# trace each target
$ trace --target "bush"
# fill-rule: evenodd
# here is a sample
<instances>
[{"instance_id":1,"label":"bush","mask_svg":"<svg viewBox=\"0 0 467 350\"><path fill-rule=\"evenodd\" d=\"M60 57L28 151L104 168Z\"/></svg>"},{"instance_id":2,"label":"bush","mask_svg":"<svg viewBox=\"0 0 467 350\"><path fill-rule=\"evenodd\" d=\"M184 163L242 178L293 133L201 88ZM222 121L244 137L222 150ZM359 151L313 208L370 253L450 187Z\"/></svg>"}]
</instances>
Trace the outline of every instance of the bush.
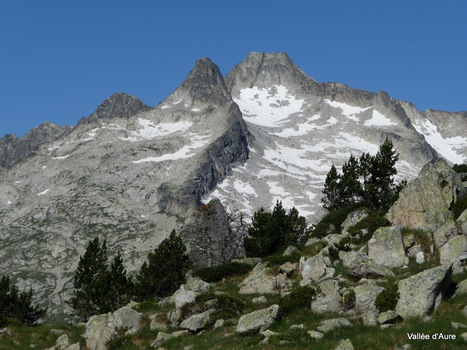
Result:
<instances>
[{"instance_id":1,"label":"bush","mask_svg":"<svg viewBox=\"0 0 467 350\"><path fill-rule=\"evenodd\" d=\"M331 233L341 234L341 225L347 217L347 215L354 209L350 208L340 208L342 209L335 210L330 212L322 218L320 222L317 224L312 232L311 237L322 238L326 236Z\"/></svg>"},{"instance_id":2,"label":"bush","mask_svg":"<svg viewBox=\"0 0 467 350\"><path fill-rule=\"evenodd\" d=\"M377 296L375 301L375 305L379 312L384 312L390 310L395 310L399 297L398 286L394 282L387 285L385 289L379 294Z\"/></svg>"},{"instance_id":3,"label":"bush","mask_svg":"<svg viewBox=\"0 0 467 350\"><path fill-rule=\"evenodd\" d=\"M456 202L451 205L451 211L452 211L454 215L454 219L457 220L457 219L463 212L463 211L467 209L467 194L465 194L462 196L457 198Z\"/></svg>"},{"instance_id":4,"label":"bush","mask_svg":"<svg viewBox=\"0 0 467 350\"><path fill-rule=\"evenodd\" d=\"M467 164L455 164L452 169L456 172L459 173L467 173Z\"/></svg>"},{"instance_id":5,"label":"bush","mask_svg":"<svg viewBox=\"0 0 467 350\"><path fill-rule=\"evenodd\" d=\"M137 282L135 288L135 292L139 300L143 301L148 300L156 300L170 295L178 289L180 285L185 282L185 275L192 265L188 257L185 246L181 238L173 230L168 238L163 241L153 252L148 254L148 261L143 264L136 278Z\"/></svg>"},{"instance_id":6,"label":"bush","mask_svg":"<svg viewBox=\"0 0 467 350\"><path fill-rule=\"evenodd\" d=\"M356 225L349 227L348 231L351 237L351 244L360 244L365 243L371 238L373 234L378 228L388 226L390 225L390 223L385 216L381 213L370 209L366 209L368 216L359 221ZM367 230L366 234L363 230ZM359 238L356 238L358 234Z\"/></svg>"},{"instance_id":7,"label":"bush","mask_svg":"<svg viewBox=\"0 0 467 350\"><path fill-rule=\"evenodd\" d=\"M310 286L302 286L292 289L291 293L282 297L279 303L280 309L282 314L286 315L296 310L303 309L309 309L311 306L311 302L316 294L316 289Z\"/></svg>"},{"instance_id":8,"label":"bush","mask_svg":"<svg viewBox=\"0 0 467 350\"><path fill-rule=\"evenodd\" d=\"M201 313L214 308L215 312L211 316L212 323L219 319L227 319L236 317L241 313L244 307L244 303L240 300L226 294L217 294L212 291L208 291L200 294L196 297L194 302L186 304L181 308L182 318L183 320L195 314Z\"/></svg>"},{"instance_id":9,"label":"bush","mask_svg":"<svg viewBox=\"0 0 467 350\"><path fill-rule=\"evenodd\" d=\"M210 283L219 281L225 278L246 273L248 273L252 268L252 266L243 263L233 262L229 262L224 264L212 267L208 267L199 269L193 272L193 276L198 277L204 281Z\"/></svg>"}]
</instances>

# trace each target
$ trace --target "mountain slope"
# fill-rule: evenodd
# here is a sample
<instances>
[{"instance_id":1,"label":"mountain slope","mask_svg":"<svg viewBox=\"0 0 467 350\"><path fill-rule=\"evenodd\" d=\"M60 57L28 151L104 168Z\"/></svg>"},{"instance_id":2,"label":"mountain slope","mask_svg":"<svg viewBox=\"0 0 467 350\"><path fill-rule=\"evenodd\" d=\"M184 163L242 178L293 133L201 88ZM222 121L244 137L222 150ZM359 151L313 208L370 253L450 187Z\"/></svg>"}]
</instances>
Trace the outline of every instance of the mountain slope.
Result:
<instances>
[{"instance_id":1,"label":"mountain slope","mask_svg":"<svg viewBox=\"0 0 467 350\"><path fill-rule=\"evenodd\" d=\"M0 270L12 275L19 288L33 286L40 300L50 300L49 315L61 314L80 255L84 252L87 242L95 236L106 239L112 252L121 250L129 272L139 269L146 257L174 228L179 227L200 201L201 196L232 172L232 163L244 163L248 156L247 142L248 132L237 105L232 101L217 67L208 59L200 59L181 86L159 106L151 109L141 108L130 118L126 115L91 118L81 123L65 136L47 144L25 161L17 163L10 169L4 169L0 175L0 215L1 249ZM96 110L125 110L128 98L116 100L109 109L108 99Z\"/></svg>"},{"instance_id":2,"label":"mountain slope","mask_svg":"<svg viewBox=\"0 0 467 350\"><path fill-rule=\"evenodd\" d=\"M383 92L377 94L354 89L335 83L318 83L308 76L294 64L285 53L269 54L251 52L245 60L232 69L225 80L234 100L239 106L250 131L255 138L248 162L216 188L205 200L215 197L220 198L228 207L251 212L262 206L269 208L278 200L282 200L285 207L295 207L312 222L316 222L324 213L319 204L324 180L332 164L339 166L352 154L357 156L364 152L375 154L386 137L392 140L400 155L398 166L399 178L412 179L429 160L437 157L437 153L416 130L399 102Z\"/></svg>"}]
</instances>

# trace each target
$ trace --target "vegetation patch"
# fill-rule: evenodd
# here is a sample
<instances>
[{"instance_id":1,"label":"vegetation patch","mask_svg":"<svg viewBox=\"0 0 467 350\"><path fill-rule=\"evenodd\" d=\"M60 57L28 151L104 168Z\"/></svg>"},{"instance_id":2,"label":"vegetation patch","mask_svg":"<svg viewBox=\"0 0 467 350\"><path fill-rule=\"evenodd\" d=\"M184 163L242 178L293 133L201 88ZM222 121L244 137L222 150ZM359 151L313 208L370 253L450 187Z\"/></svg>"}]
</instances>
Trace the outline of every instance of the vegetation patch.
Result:
<instances>
[{"instance_id":1,"label":"vegetation patch","mask_svg":"<svg viewBox=\"0 0 467 350\"><path fill-rule=\"evenodd\" d=\"M199 269L193 272L193 276L198 277L204 281L209 283L216 282L221 280L232 276L244 274L249 272L253 268L248 264L236 262L229 262L224 264L212 267L208 267Z\"/></svg>"},{"instance_id":2,"label":"vegetation patch","mask_svg":"<svg viewBox=\"0 0 467 350\"><path fill-rule=\"evenodd\" d=\"M382 292L378 294L375 301L375 305L379 312L384 312L390 310L395 310L397 303L399 299L399 293L397 284L394 282L388 284Z\"/></svg>"},{"instance_id":3,"label":"vegetation patch","mask_svg":"<svg viewBox=\"0 0 467 350\"><path fill-rule=\"evenodd\" d=\"M467 194L464 194L464 195L457 198L456 202L454 202L451 206L451 211L452 211L454 215L454 219L457 220L463 212L463 211L467 209Z\"/></svg>"},{"instance_id":4,"label":"vegetation patch","mask_svg":"<svg viewBox=\"0 0 467 350\"><path fill-rule=\"evenodd\" d=\"M303 309L308 310L311 306L311 302L316 294L316 289L310 286L300 286L293 289L289 294L282 297L279 303L280 309L282 315L286 315L296 310Z\"/></svg>"},{"instance_id":5,"label":"vegetation patch","mask_svg":"<svg viewBox=\"0 0 467 350\"><path fill-rule=\"evenodd\" d=\"M340 208L340 209L332 211L325 215L321 220L315 227L311 234L311 237L322 238L330 234L341 234L341 226L347 217L349 213L354 210L351 208Z\"/></svg>"}]
</instances>

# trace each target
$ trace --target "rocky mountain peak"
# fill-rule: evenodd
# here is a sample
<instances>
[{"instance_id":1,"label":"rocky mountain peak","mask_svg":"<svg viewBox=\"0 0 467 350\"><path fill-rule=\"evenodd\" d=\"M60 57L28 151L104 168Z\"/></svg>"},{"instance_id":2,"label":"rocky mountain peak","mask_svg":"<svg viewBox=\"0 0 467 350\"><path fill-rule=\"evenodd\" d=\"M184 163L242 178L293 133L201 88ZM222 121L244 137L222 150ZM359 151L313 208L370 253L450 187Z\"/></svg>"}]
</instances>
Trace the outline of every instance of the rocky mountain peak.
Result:
<instances>
[{"instance_id":1,"label":"rocky mountain peak","mask_svg":"<svg viewBox=\"0 0 467 350\"><path fill-rule=\"evenodd\" d=\"M232 69L225 79L228 88L232 95L238 94L239 90L247 86L254 86L267 88L273 85L282 85L292 87L297 87L297 90L305 88L311 89L316 82L305 73L297 66L293 62L285 52L277 53L265 53L251 52L245 59Z\"/></svg>"},{"instance_id":2,"label":"rocky mountain peak","mask_svg":"<svg viewBox=\"0 0 467 350\"><path fill-rule=\"evenodd\" d=\"M192 105L200 103L207 103L222 104L231 102L231 97L225 84L224 79L217 65L216 65L208 58L203 57L203 58L198 59L194 66L185 79L182 84L169 98L173 104L178 104L182 99L185 103L184 104Z\"/></svg>"},{"instance_id":3,"label":"rocky mountain peak","mask_svg":"<svg viewBox=\"0 0 467 350\"><path fill-rule=\"evenodd\" d=\"M129 118L141 112L147 111L151 108L145 104L139 99L131 95L121 92L117 92L102 102L90 116L81 119L77 125L93 123L100 119L121 118Z\"/></svg>"}]
</instances>

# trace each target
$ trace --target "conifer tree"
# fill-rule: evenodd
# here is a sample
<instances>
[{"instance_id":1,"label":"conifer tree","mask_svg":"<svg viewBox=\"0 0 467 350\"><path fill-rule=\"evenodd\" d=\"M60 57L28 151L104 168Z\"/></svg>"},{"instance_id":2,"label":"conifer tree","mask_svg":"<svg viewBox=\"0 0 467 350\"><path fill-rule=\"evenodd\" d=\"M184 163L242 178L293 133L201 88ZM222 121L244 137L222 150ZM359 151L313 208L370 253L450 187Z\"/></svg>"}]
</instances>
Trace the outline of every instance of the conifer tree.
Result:
<instances>
[{"instance_id":1,"label":"conifer tree","mask_svg":"<svg viewBox=\"0 0 467 350\"><path fill-rule=\"evenodd\" d=\"M340 203L339 190L340 176L337 171L334 165L332 165L331 168L326 177L323 192L324 196L322 199L323 206L326 210L331 211L338 209L342 204Z\"/></svg>"},{"instance_id":2,"label":"conifer tree","mask_svg":"<svg viewBox=\"0 0 467 350\"><path fill-rule=\"evenodd\" d=\"M100 244L97 236L95 239L89 242L85 254L81 257L76 271L74 277L74 294L69 302L75 311L75 313L81 320L85 321L94 314L108 312L109 308L107 307L105 294L107 291L107 250L106 241Z\"/></svg>"},{"instance_id":3,"label":"conifer tree","mask_svg":"<svg viewBox=\"0 0 467 350\"><path fill-rule=\"evenodd\" d=\"M118 309L120 307L129 303L133 297L134 287L132 280L128 277L125 269L123 265L123 260L120 252L118 252L106 273L106 284L107 292L105 292L107 308L111 311Z\"/></svg>"},{"instance_id":4,"label":"conifer tree","mask_svg":"<svg viewBox=\"0 0 467 350\"><path fill-rule=\"evenodd\" d=\"M136 278L136 283L135 290L137 297L141 300L156 300L170 295L178 289L180 284L184 283L186 272L191 268L191 262L188 257L185 245L180 237L176 235L175 229L173 230L168 238L162 241L158 247L153 252L148 254L148 260L142 266L139 273Z\"/></svg>"}]
</instances>

